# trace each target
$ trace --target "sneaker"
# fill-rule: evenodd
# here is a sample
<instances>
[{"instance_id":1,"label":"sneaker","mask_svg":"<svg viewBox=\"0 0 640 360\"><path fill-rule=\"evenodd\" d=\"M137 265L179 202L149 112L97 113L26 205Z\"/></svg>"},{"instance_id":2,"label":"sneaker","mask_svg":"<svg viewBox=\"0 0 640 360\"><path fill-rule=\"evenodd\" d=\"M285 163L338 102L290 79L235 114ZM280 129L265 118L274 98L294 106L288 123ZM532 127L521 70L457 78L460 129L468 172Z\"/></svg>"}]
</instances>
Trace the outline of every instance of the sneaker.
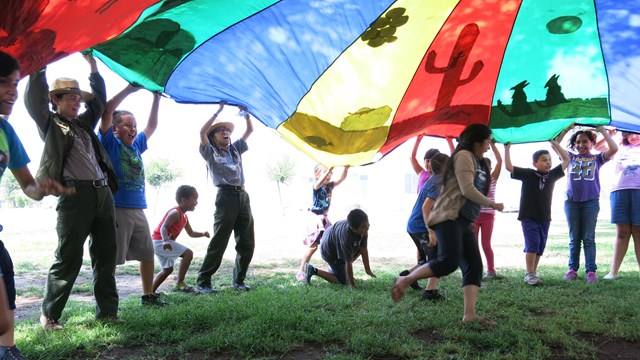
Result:
<instances>
[{"instance_id":1,"label":"sneaker","mask_svg":"<svg viewBox=\"0 0 640 360\"><path fill-rule=\"evenodd\" d=\"M0 360L27 360L27 358L23 356L15 345L13 346L0 346Z\"/></svg>"},{"instance_id":2,"label":"sneaker","mask_svg":"<svg viewBox=\"0 0 640 360\"><path fill-rule=\"evenodd\" d=\"M196 290L192 287L184 283L178 283L174 289L175 292L192 293L196 292L194 291Z\"/></svg>"},{"instance_id":3,"label":"sneaker","mask_svg":"<svg viewBox=\"0 0 640 360\"><path fill-rule=\"evenodd\" d=\"M570 268L564 276L564 280L576 280L578 276L577 275L576 271Z\"/></svg>"},{"instance_id":4,"label":"sneaker","mask_svg":"<svg viewBox=\"0 0 640 360\"><path fill-rule=\"evenodd\" d=\"M233 288L238 291L248 291L251 289L250 286L243 283L233 283Z\"/></svg>"},{"instance_id":5,"label":"sneaker","mask_svg":"<svg viewBox=\"0 0 640 360\"><path fill-rule=\"evenodd\" d=\"M61 330L63 329L63 325L57 319L55 320L49 318L42 314L40 318L40 322L44 330L48 330L46 331L53 330Z\"/></svg>"},{"instance_id":6,"label":"sneaker","mask_svg":"<svg viewBox=\"0 0 640 360\"><path fill-rule=\"evenodd\" d=\"M619 277L617 275L613 275L610 271L608 274L603 277L603 279L608 280L615 280Z\"/></svg>"},{"instance_id":7,"label":"sneaker","mask_svg":"<svg viewBox=\"0 0 640 360\"><path fill-rule=\"evenodd\" d=\"M437 289L435 290L426 290L422 293L421 298L421 299L426 301L427 300L434 302L441 301L445 300L445 298Z\"/></svg>"},{"instance_id":8,"label":"sneaker","mask_svg":"<svg viewBox=\"0 0 640 360\"><path fill-rule=\"evenodd\" d=\"M304 282L305 284L309 284L312 276L317 274L316 268L311 264L307 264L305 268L305 277Z\"/></svg>"},{"instance_id":9,"label":"sneaker","mask_svg":"<svg viewBox=\"0 0 640 360\"><path fill-rule=\"evenodd\" d=\"M209 294L213 294L217 293L217 290L210 285L196 285L196 290L198 293Z\"/></svg>"},{"instance_id":10,"label":"sneaker","mask_svg":"<svg viewBox=\"0 0 640 360\"><path fill-rule=\"evenodd\" d=\"M598 281L597 277L596 272L588 272L586 278L587 283L595 283Z\"/></svg>"},{"instance_id":11,"label":"sneaker","mask_svg":"<svg viewBox=\"0 0 640 360\"><path fill-rule=\"evenodd\" d=\"M417 291L423 290L422 289L422 288L417 281L410 285L411 288ZM398 274L401 276L406 276L410 274L411 273L407 270L405 270L401 272Z\"/></svg>"},{"instance_id":12,"label":"sneaker","mask_svg":"<svg viewBox=\"0 0 640 360\"><path fill-rule=\"evenodd\" d=\"M528 284L529 285L537 285L541 283L541 280L537 277L535 273L531 273L533 274L526 274L524 277L524 282Z\"/></svg>"},{"instance_id":13,"label":"sneaker","mask_svg":"<svg viewBox=\"0 0 640 360\"><path fill-rule=\"evenodd\" d=\"M153 294L143 295L141 298L141 302L140 300L141 305L158 306L164 306L168 304L168 303L160 299L160 295L154 293Z\"/></svg>"},{"instance_id":14,"label":"sneaker","mask_svg":"<svg viewBox=\"0 0 640 360\"><path fill-rule=\"evenodd\" d=\"M496 271L494 270L487 270L485 274L485 278L489 279L493 279L497 277Z\"/></svg>"}]
</instances>

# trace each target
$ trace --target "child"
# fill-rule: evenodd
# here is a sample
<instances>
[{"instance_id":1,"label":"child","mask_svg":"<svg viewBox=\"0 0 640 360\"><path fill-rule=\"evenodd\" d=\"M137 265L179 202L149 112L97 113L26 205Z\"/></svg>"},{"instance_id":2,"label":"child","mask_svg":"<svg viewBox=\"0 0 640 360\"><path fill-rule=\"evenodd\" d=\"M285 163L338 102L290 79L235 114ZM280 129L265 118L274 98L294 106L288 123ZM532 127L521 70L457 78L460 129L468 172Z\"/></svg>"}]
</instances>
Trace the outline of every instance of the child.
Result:
<instances>
[{"instance_id":1,"label":"child","mask_svg":"<svg viewBox=\"0 0 640 360\"><path fill-rule=\"evenodd\" d=\"M640 134L622 132L620 152L615 155L615 180L610 194L611 214L611 222L616 225L616 239L614 245L614 253L611 264L611 269L604 279L609 280L617 280L619 270L628 248L631 237L633 236L636 259L640 266L640 210L640 167Z\"/></svg>"},{"instance_id":2,"label":"child","mask_svg":"<svg viewBox=\"0 0 640 360\"><path fill-rule=\"evenodd\" d=\"M420 191L418 198L414 206L407 224L407 231L414 242L421 256L417 264L410 269L402 272L398 275L403 276L409 275L414 270L428 261L437 258L437 243L430 241L429 231L426 226L426 220L429 216L433 205L439 194L441 185L441 177L450 156L440 153L438 153L431 158L430 163L432 174ZM434 301L444 300L444 296L440 295L437 289L439 278L433 277L428 279L426 290L422 293L422 299ZM410 285L413 289L417 290L421 289L417 281Z\"/></svg>"},{"instance_id":3,"label":"child","mask_svg":"<svg viewBox=\"0 0 640 360\"><path fill-rule=\"evenodd\" d=\"M474 223L474 227L473 228L477 240L481 234L481 243L487 264L487 270L485 274L486 278L496 278L497 276L494 263L494 256L491 244L492 232L495 219L495 210L492 208L483 206L481 209L480 214ZM490 200L495 201L495 195L496 185L500 175L502 166L502 158L494 142L492 142L491 147L497 162L491 174L491 182L488 195L487 196ZM485 158L485 159L491 167L490 159Z\"/></svg>"},{"instance_id":4,"label":"child","mask_svg":"<svg viewBox=\"0 0 640 360\"><path fill-rule=\"evenodd\" d=\"M419 193L422 188L426 182L432 174L430 162L433 157L440 152L438 149L432 148L426 151L423 159L424 163L424 167L420 164L416 158L418 149L422 139L425 136L421 134L422 135L417 136L416 141L412 150L410 160L412 167L415 172L419 177L418 182L417 192ZM452 138L446 136L446 138L451 154L455 149Z\"/></svg>"},{"instance_id":5,"label":"child","mask_svg":"<svg viewBox=\"0 0 640 360\"><path fill-rule=\"evenodd\" d=\"M186 212L194 210L197 204L198 194L194 187L187 185L181 185L176 192L176 200L178 205L167 212L163 219L153 233L152 237L155 253L162 268L162 271L155 275L153 282L153 294L173 271L173 266L176 258L181 257L183 258L180 264L177 283L174 290L188 293L195 292L194 288L184 283L184 281L187 271L193 258L193 252L185 246L175 241L182 229L186 229L187 234L191 237L210 237L209 232L194 232L191 227Z\"/></svg>"},{"instance_id":6,"label":"child","mask_svg":"<svg viewBox=\"0 0 640 360\"><path fill-rule=\"evenodd\" d=\"M0 144L0 180L6 169L10 170L26 195L36 200L40 200L46 195L72 194L75 189L64 189L60 183L47 179L36 183L27 165L30 160L21 142L10 123L6 119L12 112L14 104L18 96L17 86L20 78L20 70L18 62L10 55L0 51L0 104ZM12 260L2 241L0 241L0 359L25 359L15 345L14 340L15 323L14 316L16 293L14 277L14 270Z\"/></svg>"},{"instance_id":7,"label":"child","mask_svg":"<svg viewBox=\"0 0 640 360\"><path fill-rule=\"evenodd\" d=\"M511 174L512 179L522 180L519 214L518 218L521 222L525 241L524 253L525 251L526 273L523 281L530 285L537 285L543 282L537 277L537 269L540 258L543 254L546 245L551 218L551 207L554 184L559 179L564 176L564 171L568 166L570 159L566 151L555 141L549 141L554 149L562 159L562 163L552 169L552 161L548 150L538 150L533 155L533 165L535 169L527 169L513 166L510 157L510 143L505 144L505 167Z\"/></svg>"},{"instance_id":8,"label":"child","mask_svg":"<svg viewBox=\"0 0 640 360\"><path fill-rule=\"evenodd\" d=\"M586 276L588 284L597 282L595 230L599 209L600 183L599 179L600 167L612 158L618 149L617 145L606 130L601 125L596 129L602 134L608 146L608 150L598 154L590 153L596 142L596 133L591 130L580 130L575 132L570 139L569 148L577 153L569 152L570 160L568 182L565 205L565 212L569 228L569 235L570 239L569 248L570 255L569 262L569 269L564 276L564 280L576 280L580 259L581 245L584 244ZM567 128L557 136L558 143L569 129Z\"/></svg>"},{"instance_id":9,"label":"child","mask_svg":"<svg viewBox=\"0 0 640 360\"><path fill-rule=\"evenodd\" d=\"M374 278L376 277L370 269L367 244L368 238L368 230L370 226L367 215L363 210L355 209L348 213L347 220L339 221L327 228L323 235L321 250L322 258L330 265L330 271L326 271L317 269L311 264L306 264L305 268L304 279L305 284L309 284L312 276L316 275L329 282L347 285L351 288L356 288L352 265L355 260L361 255L365 271L368 275Z\"/></svg>"},{"instance_id":10,"label":"child","mask_svg":"<svg viewBox=\"0 0 640 360\"><path fill-rule=\"evenodd\" d=\"M333 189L345 180L348 172L349 166L344 167L340 178L336 181L331 181L332 172L332 168L328 168L318 163L314 168L314 172L316 181L313 187L313 204L309 211L312 218L309 222L306 236L303 243L310 247L306 250L295 278L299 281L305 281L304 269L317 249L325 229L332 225L327 216L331 201L332 193Z\"/></svg>"}]
</instances>

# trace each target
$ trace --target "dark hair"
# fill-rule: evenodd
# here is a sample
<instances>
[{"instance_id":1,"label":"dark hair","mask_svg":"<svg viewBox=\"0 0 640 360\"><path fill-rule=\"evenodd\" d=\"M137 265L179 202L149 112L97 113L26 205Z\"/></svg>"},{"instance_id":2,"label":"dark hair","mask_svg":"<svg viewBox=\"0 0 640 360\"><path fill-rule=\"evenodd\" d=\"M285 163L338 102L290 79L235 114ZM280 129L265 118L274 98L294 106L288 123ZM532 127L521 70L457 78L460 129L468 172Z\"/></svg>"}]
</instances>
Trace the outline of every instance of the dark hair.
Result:
<instances>
[{"instance_id":1,"label":"dark hair","mask_svg":"<svg viewBox=\"0 0 640 360\"><path fill-rule=\"evenodd\" d=\"M447 162L449 161L450 157L447 155L442 153L438 153L433 156L430 161L432 172L437 175L441 175L442 173L446 168Z\"/></svg>"},{"instance_id":2,"label":"dark hair","mask_svg":"<svg viewBox=\"0 0 640 360\"><path fill-rule=\"evenodd\" d=\"M533 158L533 162L537 162L541 156L548 155L550 155L549 151L542 149L544 150L539 150L533 153L532 160Z\"/></svg>"},{"instance_id":3,"label":"dark hair","mask_svg":"<svg viewBox=\"0 0 640 360\"><path fill-rule=\"evenodd\" d=\"M629 141L628 141L627 137L631 135L638 135L637 133L627 132L623 132L625 131L621 132L622 138L622 144L625 145L630 145Z\"/></svg>"},{"instance_id":4,"label":"dark hair","mask_svg":"<svg viewBox=\"0 0 640 360\"><path fill-rule=\"evenodd\" d=\"M437 149L434 148L427 150L424 156L424 160L426 161L430 161L435 155L440 153L441 152Z\"/></svg>"},{"instance_id":5,"label":"dark hair","mask_svg":"<svg viewBox=\"0 0 640 360\"><path fill-rule=\"evenodd\" d=\"M7 53L0 51L0 77L6 77L10 75L16 71L20 71L20 67L18 62L14 57Z\"/></svg>"},{"instance_id":6,"label":"dark hair","mask_svg":"<svg viewBox=\"0 0 640 360\"><path fill-rule=\"evenodd\" d=\"M492 134L491 130L487 125L481 124L470 124L461 132L458 144L451 156L443 175L443 183L446 183L449 178L454 175L454 158L457 153L463 150L473 152L473 148L476 143L481 143L490 138ZM490 172L490 168L486 161L481 161L481 166L485 167L485 171ZM488 180L483 194L487 194L490 186L490 182Z\"/></svg>"},{"instance_id":7,"label":"dark hair","mask_svg":"<svg viewBox=\"0 0 640 360\"><path fill-rule=\"evenodd\" d=\"M133 114L129 111L125 110L115 110L112 117L112 122L114 125L118 125L120 124L122 120L122 116L128 116L126 115L133 116Z\"/></svg>"},{"instance_id":8,"label":"dark hair","mask_svg":"<svg viewBox=\"0 0 640 360\"><path fill-rule=\"evenodd\" d=\"M195 187L188 185L182 185L177 189L176 194L176 201L179 205L182 199L186 199L196 194L197 192L195 188Z\"/></svg>"},{"instance_id":9,"label":"dark hair","mask_svg":"<svg viewBox=\"0 0 640 360\"><path fill-rule=\"evenodd\" d=\"M356 229L360 227L365 221L368 221L368 216L363 210L359 209L354 209L349 212L347 219L348 223L351 228Z\"/></svg>"},{"instance_id":10,"label":"dark hair","mask_svg":"<svg viewBox=\"0 0 640 360\"><path fill-rule=\"evenodd\" d=\"M577 137L582 134L586 135L591 142L595 144L597 139L597 136L595 132L591 130L579 130L574 133L571 137L569 141L568 148L572 150L575 150L575 144L577 140Z\"/></svg>"}]
</instances>

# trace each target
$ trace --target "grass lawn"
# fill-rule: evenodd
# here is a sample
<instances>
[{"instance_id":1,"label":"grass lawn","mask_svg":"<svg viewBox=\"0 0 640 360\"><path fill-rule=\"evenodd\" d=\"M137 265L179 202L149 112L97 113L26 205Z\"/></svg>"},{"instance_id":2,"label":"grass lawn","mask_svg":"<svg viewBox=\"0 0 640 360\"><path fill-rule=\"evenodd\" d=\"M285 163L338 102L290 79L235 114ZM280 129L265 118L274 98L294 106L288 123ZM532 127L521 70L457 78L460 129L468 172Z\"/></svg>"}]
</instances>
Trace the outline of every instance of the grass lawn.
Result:
<instances>
[{"instance_id":1,"label":"grass lawn","mask_svg":"<svg viewBox=\"0 0 640 360\"><path fill-rule=\"evenodd\" d=\"M249 293L238 293L229 286L234 253L231 244L222 267L212 280L221 292L215 295L186 295L169 292L174 279L169 278L165 298L171 305L160 308L146 308L139 305L139 294L133 293L122 298L120 315L126 322L122 324L103 324L93 321L94 304L71 297L63 315L64 331L44 332L39 326L36 313L17 323L17 346L31 359L434 359L634 359L640 354L640 312L638 305L638 269L632 245L625 259L619 281L607 281L600 279L609 269L615 228L604 221L598 225L598 261L600 282L587 285L582 268L578 282L562 281L568 255L566 226L562 220L552 223L551 236L538 273L545 283L534 288L523 283L524 263L521 232L513 214L503 214L497 220L493 243L500 280L487 280L479 292L478 313L498 321L498 326L465 325L461 321L463 304L459 270L442 280L439 289L447 300L435 303L421 301L419 292L408 289L404 301L397 305L391 301L390 292L394 278L415 259L409 236L399 231L392 232L373 221L370 245L372 268L377 278L368 278L359 262L355 265L358 288L351 290L327 283L315 276L307 287L292 278L304 248L272 244L271 249L292 248L277 259L260 252L252 264L247 281L253 288ZM24 255L21 249L14 258L19 279L35 273L46 274L50 259ZM41 297L41 289L34 287L21 289L20 297ZM135 262L118 268L118 277L136 273ZM187 280L193 285L201 257L196 257ZM74 292L90 296L91 286L82 281ZM196 256L204 254L206 242L193 243ZM49 246L35 246L32 253L47 253ZM317 253L312 262L325 267Z\"/></svg>"}]
</instances>

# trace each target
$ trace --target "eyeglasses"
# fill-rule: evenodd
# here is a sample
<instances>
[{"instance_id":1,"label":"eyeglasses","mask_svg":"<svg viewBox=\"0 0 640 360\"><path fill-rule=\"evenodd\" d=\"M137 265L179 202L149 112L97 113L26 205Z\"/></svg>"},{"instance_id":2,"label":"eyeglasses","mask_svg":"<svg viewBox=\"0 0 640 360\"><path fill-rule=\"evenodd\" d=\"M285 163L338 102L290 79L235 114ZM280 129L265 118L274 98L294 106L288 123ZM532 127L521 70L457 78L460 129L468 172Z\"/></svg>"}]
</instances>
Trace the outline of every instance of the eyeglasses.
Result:
<instances>
[{"instance_id":1,"label":"eyeglasses","mask_svg":"<svg viewBox=\"0 0 640 360\"><path fill-rule=\"evenodd\" d=\"M219 127L214 130L214 133L227 132L231 133L232 131L231 129L224 127Z\"/></svg>"}]
</instances>

